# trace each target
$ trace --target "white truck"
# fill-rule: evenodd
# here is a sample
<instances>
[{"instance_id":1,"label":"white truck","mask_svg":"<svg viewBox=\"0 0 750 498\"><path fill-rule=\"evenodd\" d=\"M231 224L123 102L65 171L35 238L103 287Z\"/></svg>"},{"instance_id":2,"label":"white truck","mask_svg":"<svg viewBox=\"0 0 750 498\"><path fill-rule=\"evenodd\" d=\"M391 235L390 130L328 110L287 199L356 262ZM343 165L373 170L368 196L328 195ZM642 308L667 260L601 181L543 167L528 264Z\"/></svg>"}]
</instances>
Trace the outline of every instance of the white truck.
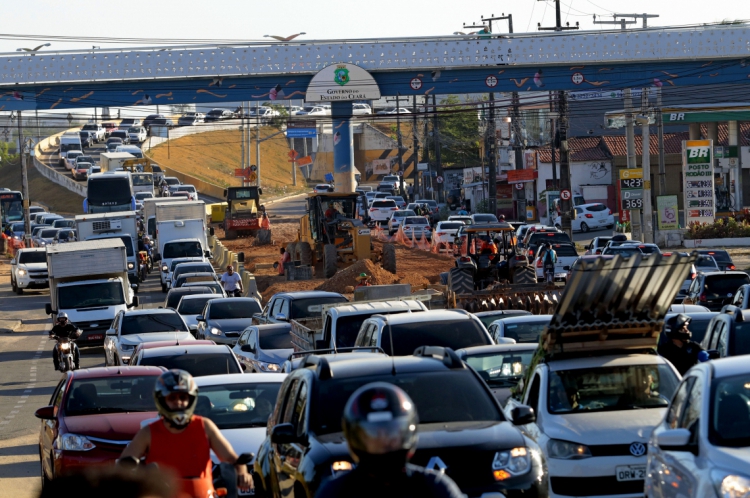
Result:
<instances>
[{"instance_id":1,"label":"white truck","mask_svg":"<svg viewBox=\"0 0 750 498\"><path fill-rule=\"evenodd\" d=\"M136 159L135 155L125 152L104 152L100 154L100 162L101 172L113 172L119 169L123 168L123 163L128 160Z\"/></svg>"},{"instance_id":2,"label":"white truck","mask_svg":"<svg viewBox=\"0 0 750 498\"><path fill-rule=\"evenodd\" d=\"M429 309L420 301L429 300L429 296L423 295L416 295L379 301L358 302L321 305L321 316L309 318L292 319L290 331L295 352L325 349L337 349L353 347L362 323L373 315L379 314L383 315L426 311Z\"/></svg>"},{"instance_id":3,"label":"white truck","mask_svg":"<svg viewBox=\"0 0 750 498\"><path fill-rule=\"evenodd\" d=\"M59 166L66 166L67 153L71 150L83 151L83 148L80 136L78 132L66 132L60 136L59 157Z\"/></svg>"},{"instance_id":4,"label":"white truck","mask_svg":"<svg viewBox=\"0 0 750 498\"><path fill-rule=\"evenodd\" d=\"M77 236L78 241L106 239L117 239L122 241L126 249L128 278L130 283L135 286L137 292L139 284L139 278L137 252L138 245L137 241L138 233L136 212L131 211L79 215L75 216Z\"/></svg>"},{"instance_id":5,"label":"white truck","mask_svg":"<svg viewBox=\"0 0 750 498\"><path fill-rule=\"evenodd\" d=\"M128 282L126 249L120 238L114 239L93 240L50 245L46 251L50 293L50 303L46 303L45 310L48 315L56 315L61 312L66 313L70 321L83 331L77 343L82 346L103 346L106 331L110 326L117 313L138 305L138 300Z\"/></svg>"},{"instance_id":6,"label":"white truck","mask_svg":"<svg viewBox=\"0 0 750 498\"><path fill-rule=\"evenodd\" d=\"M174 197L158 197L143 200L143 206L141 215L145 225L147 234L156 241L156 203L163 204L177 202L183 202L188 200L186 196L176 196Z\"/></svg>"},{"instance_id":7,"label":"white truck","mask_svg":"<svg viewBox=\"0 0 750 498\"><path fill-rule=\"evenodd\" d=\"M10 261L11 269L11 282L12 290L19 295L23 293L24 289L43 289L49 287L46 254L45 248L24 248L18 250L14 258Z\"/></svg>"},{"instance_id":8,"label":"white truck","mask_svg":"<svg viewBox=\"0 0 750 498\"><path fill-rule=\"evenodd\" d=\"M207 260L212 257L208 248L206 224L202 219L182 219L156 222L157 243L158 251L153 260L160 262L160 275L162 292L166 292L169 284L168 279L172 259L183 257L202 257ZM210 228L210 234L213 234L213 228Z\"/></svg>"}]
</instances>

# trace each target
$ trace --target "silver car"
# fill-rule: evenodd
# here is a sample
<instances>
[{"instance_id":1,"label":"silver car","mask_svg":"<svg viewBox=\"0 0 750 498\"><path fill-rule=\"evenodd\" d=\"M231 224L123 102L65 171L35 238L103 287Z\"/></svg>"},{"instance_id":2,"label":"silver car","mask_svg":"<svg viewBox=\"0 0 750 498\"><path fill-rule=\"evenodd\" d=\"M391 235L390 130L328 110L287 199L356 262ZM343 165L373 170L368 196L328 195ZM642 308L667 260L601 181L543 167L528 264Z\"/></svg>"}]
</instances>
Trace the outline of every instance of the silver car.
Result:
<instances>
[{"instance_id":1,"label":"silver car","mask_svg":"<svg viewBox=\"0 0 750 498\"><path fill-rule=\"evenodd\" d=\"M226 344L232 346L236 343L242 331L252 324L253 314L260 313L262 309L258 301L253 298L217 298L207 302L203 314L197 317L198 327L196 338L212 340L218 344Z\"/></svg>"},{"instance_id":2,"label":"silver car","mask_svg":"<svg viewBox=\"0 0 750 498\"><path fill-rule=\"evenodd\" d=\"M202 315L204 309L207 302L223 296L216 294L189 294L182 297L177 305L176 310L182 317L185 321L191 333L195 333L198 328L198 322L197 318Z\"/></svg>"}]
</instances>

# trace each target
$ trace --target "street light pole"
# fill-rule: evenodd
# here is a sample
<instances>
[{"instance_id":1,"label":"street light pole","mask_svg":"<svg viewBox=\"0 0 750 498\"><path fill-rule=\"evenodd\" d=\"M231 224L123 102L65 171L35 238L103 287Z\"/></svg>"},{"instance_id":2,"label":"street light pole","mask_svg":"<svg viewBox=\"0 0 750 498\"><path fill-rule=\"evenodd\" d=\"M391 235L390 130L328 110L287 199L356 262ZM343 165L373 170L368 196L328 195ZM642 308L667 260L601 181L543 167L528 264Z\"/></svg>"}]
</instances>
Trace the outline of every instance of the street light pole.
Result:
<instances>
[{"instance_id":1,"label":"street light pole","mask_svg":"<svg viewBox=\"0 0 750 498\"><path fill-rule=\"evenodd\" d=\"M22 124L22 115L21 111L17 111L17 115L18 121L17 125L18 133L19 159L21 167L22 177L22 192L23 198L24 220L25 227L24 232L25 247L30 247L31 233L31 226L29 208L30 204L29 195L28 180L26 158L24 151L24 144Z\"/></svg>"}]
</instances>

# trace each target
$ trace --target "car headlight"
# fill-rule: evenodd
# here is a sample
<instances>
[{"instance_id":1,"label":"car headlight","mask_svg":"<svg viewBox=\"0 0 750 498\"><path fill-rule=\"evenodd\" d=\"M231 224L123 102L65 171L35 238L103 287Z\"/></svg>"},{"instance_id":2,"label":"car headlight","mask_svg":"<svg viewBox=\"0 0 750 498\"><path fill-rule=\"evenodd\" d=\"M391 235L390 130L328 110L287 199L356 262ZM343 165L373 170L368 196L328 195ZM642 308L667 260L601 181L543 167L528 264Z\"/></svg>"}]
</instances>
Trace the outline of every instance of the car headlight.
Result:
<instances>
[{"instance_id":1,"label":"car headlight","mask_svg":"<svg viewBox=\"0 0 750 498\"><path fill-rule=\"evenodd\" d=\"M40 240L39 243L41 245L46 245L46 242L44 240Z\"/></svg>"},{"instance_id":2,"label":"car headlight","mask_svg":"<svg viewBox=\"0 0 750 498\"><path fill-rule=\"evenodd\" d=\"M331 472L333 476L336 476L338 473L343 472L351 471L354 467L352 463L348 461L334 461L331 466Z\"/></svg>"},{"instance_id":3,"label":"car headlight","mask_svg":"<svg viewBox=\"0 0 750 498\"><path fill-rule=\"evenodd\" d=\"M63 450L70 451L89 451L95 448L94 444L84 436L70 433L68 433L61 436L58 441L58 447Z\"/></svg>"},{"instance_id":4,"label":"car headlight","mask_svg":"<svg viewBox=\"0 0 750 498\"><path fill-rule=\"evenodd\" d=\"M258 362L261 370L269 372L279 372L281 368L279 364L262 362Z\"/></svg>"},{"instance_id":5,"label":"car headlight","mask_svg":"<svg viewBox=\"0 0 750 498\"><path fill-rule=\"evenodd\" d=\"M727 475L726 471L717 470L711 471L711 473L719 498L742 498L747 497L750 492L750 478L744 476L733 474Z\"/></svg>"},{"instance_id":6,"label":"car headlight","mask_svg":"<svg viewBox=\"0 0 750 498\"><path fill-rule=\"evenodd\" d=\"M164 264L161 268L161 271L165 273L168 272L168 267L165 265Z\"/></svg>"},{"instance_id":7,"label":"car headlight","mask_svg":"<svg viewBox=\"0 0 750 498\"><path fill-rule=\"evenodd\" d=\"M130 262L129 262L127 266L128 266L128 270L130 270L134 269L134 263Z\"/></svg>"},{"instance_id":8,"label":"car headlight","mask_svg":"<svg viewBox=\"0 0 750 498\"><path fill-rule=\"evenodd\" d=\"M135 345L124 344L120 344L120 349L123 351L132 351L135 347Z\"/></svg>"},{"instance_id":9,"label":"car headlight","mask_svg":"<svg viewBox=\"0 0 750 498\"><path fill-rule=\"evenodd\" d=\"M27 273L27 271L23 269L19 269L18 272L19 276L25 276Z\"/></svg>"},{"instance_id":10,"label":"car headlight","mask_svg":"<svg viewBox=\"0 0 750 498\"><path fill-rule=\"evenodd\" d=\"M492 465L493 475L496 480L504 480L512 476L522 475L528 472L531 467L531 455L529 450L525 447L518 447L500 452L496 452Z\"/></svg>"},{"instance_id":11,"label":"car headlight","mask_svg":"<svg viewBox=\"0 0 750 498\"><path fill-rule=\"evenodd\" d=\"M210 329L210 333L214 335L221 335L221 330L215 327L211 327Z\"/></svg>"},{"instance_id":12,"label":"car headlight","mask_svg":"<svg viewBox=\"0 0 750 498\"><path fill-rule=\"evenodd\" d=\"M592 456L591 452L587 446L580 444L573 443L561 440L550 439L547 444L547 449L549 458L560 459L579 459L588 458Z\"/></svg>"}]
</instances>

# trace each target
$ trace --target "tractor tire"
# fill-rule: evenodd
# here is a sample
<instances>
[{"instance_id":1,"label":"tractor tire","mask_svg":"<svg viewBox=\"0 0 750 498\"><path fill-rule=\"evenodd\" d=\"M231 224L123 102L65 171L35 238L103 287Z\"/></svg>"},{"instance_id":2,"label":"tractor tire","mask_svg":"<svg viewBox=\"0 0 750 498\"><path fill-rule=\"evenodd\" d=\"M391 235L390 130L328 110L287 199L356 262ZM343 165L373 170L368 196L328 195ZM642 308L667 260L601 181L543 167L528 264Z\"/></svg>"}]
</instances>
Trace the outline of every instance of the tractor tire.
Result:
<instances>
[{"instance_id":1,"label":"tractor tire","mask_svg":"<svg viewBox=\"0 0 750 498\"><path fill-rule=\"evenodd\" d=\"M299 242L296 246L296 254L294 259L300 261L301 266L308 266L312 264L312 248L308 242Z\"/></svg>"},{"instance_id":2,"label":"tractor tire","mask_svg":"<svg viewBox=\"0 0 750 498\"><path fill-rule=\"evenodd\" d=\"M225 233L225 239L228 240L233 240L237 238L237 231L235 230L226 230Z\"/></svg>"},{"instance_id":3,"label":"tractor tire","mask_svg":"<svg viewBox=\"0 0 750 498\"><path fill-rule=\"evenodd\" d=\"M382 265L385 270L395 275L397 271L396 251L394 244L383 244L382 261Z\"/></svg>"},{"instance_id":4,"label":"tractor tire","mask_svg":"<svg viewBox=\"0 0 750 498\"><path fill-rule=\"evenodd\" d=\"M462 268L451 268L448 277L448 286L449 290L456 294L471 294L474 290L474 286L473 277L470 269Z\"/></svg>"},{"instance_id":5,"label":"tractor tire","mask_svg":"<svg viewBox=\"0 0 750 498\"><path fill-rule=\"evenodd\" d=\"M533 284L537 283L537 279L536 272L533 267L529 266L524 266L516 268L513 274L513 279L512 283L517 284Z\"/></svg>"},{"instance_id":6,"label":"tractor tire","mask_svg":"<svg viewBox=\"0 0 750 498\"><path fill-rule=\"evenodd\" d=\"M291 243L287 244L286 251L289 254L292 261L296 261L297 260L296 255L296 251L297 243L292 242L294 243Z\"/></svg>"},{"instance_id":7,"label":"tractor tire","mask_svg":"<svg viewBox=\"0 0 750 498\"><path fill-rule=\"evenodd\" d=\"M271 229L261 229L257 231L254 245L267 245L271 244L272 240L271 235Z\"/></svg>"},{"instance_id":8,"label":"tractor tire","mask_svg":"<svg viewBox=\"0 0 750 498\"><path fill-rule=\"evenodd\" d=\"M326 244L324 247L324 249L325 278L331 278L336 274L337 270L337 261L338 257L336 245L332 244Z\"/></svg>"}]
</instances>

